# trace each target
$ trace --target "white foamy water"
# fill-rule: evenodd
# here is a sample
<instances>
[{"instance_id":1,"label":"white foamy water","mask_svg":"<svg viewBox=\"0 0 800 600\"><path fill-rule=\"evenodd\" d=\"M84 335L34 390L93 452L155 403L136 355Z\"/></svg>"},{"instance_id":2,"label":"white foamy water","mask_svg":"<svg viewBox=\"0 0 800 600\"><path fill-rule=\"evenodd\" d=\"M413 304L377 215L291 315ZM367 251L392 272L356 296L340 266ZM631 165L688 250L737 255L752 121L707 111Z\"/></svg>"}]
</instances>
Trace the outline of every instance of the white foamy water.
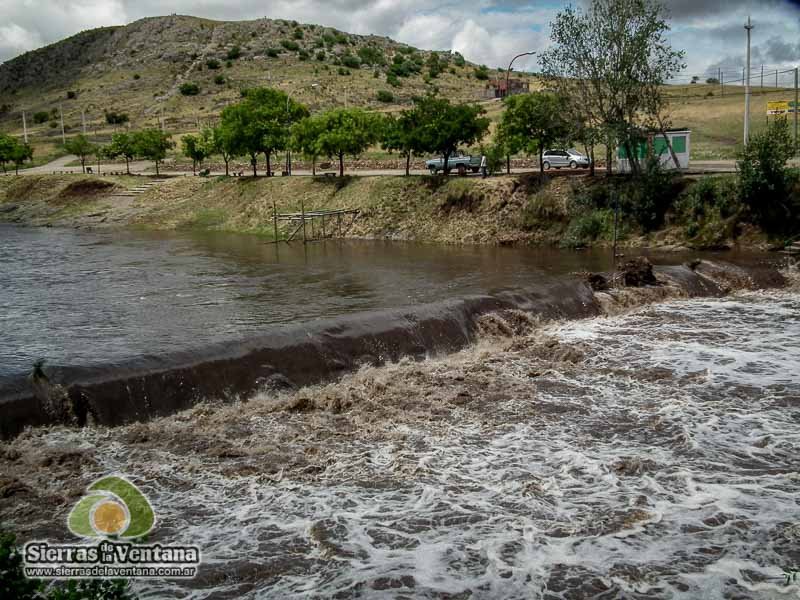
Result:
<instances>
[{"instance_id":1,"label":"white foamy water","mask_svg":"<svg viewBox=\"0 0 800 600\"><path fill-rule=\"evenodd\" d=\"M98 472L116 470L133 474L153 501L162 524L152 539L200 544L207 564L196 582L136 584L142 597L387 598L670 598L798 598L800 586L784 586L783 567L800 565L800 295L788 292L743 294L729 299L678 301L640 309L626 316L550 326L546 333L583 351L584 361L549 364L525 351L525 343L479 355L478 348L424 364L389 367L380 381L384 389L412 383L420 370L431 377L486 378L467 404L449 404L446 413L375 423L382 435L331 437L317 469L304 475L279 465L266 472L228 474L223 457L123 444L114 430L52 434L52 439L102 447ZM242 412L248 434L233 445L269 444L296 421L318 417L302 414ZM336 429L338 415L324 425Z\"/></svg>"}]
</instances>

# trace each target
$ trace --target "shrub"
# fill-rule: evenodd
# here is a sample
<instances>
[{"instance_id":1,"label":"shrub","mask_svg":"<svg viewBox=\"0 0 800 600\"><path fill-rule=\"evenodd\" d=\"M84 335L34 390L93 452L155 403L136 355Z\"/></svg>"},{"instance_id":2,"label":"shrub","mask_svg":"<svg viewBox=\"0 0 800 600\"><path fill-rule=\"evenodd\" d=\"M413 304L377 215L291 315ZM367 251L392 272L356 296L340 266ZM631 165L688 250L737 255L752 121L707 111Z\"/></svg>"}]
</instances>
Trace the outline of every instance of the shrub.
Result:
<instances>
[{"instance_id":1,"label":"shrub","mask_svg":"<svg viewBox=\"0 0 800 600\"><path fill-rule=\"evenodd\" d=\"M39 111L33 114L33 119L34 123L39 124L44 123L48 121L50 117L50 113L46 111Z\"/></svg>"},{"instance_id":2,"label":"shrub","mask_svg":"<svg viewBox=\"0 0 800 600\"><path fill-rule=\"evenodd\" d=\"M141 78L140 74L136 73L133 75L133 79L135 80L139 80Z\"/></svg>"},{"instance_id":3,"label":"shrub","mask_svg":"<svg viewBox=\"0 0 800 600\"><path fill-rule=\"evenodd\" d=\"M206 65L209 70L215 70L220 68L220 63L218 60L214 59L210 59L206 61Z\"/></svg>"},{"instance_id":4,"label":"shrub","mask_svg":"<svg viewBox=\"0 0 800 600\"><path fill-rule=\"evenodd\" d=\"M240 58L242 54L241 49L237 44L230 49L228 51L226 55L226 59L230 61Z\"/></svg>"},{"instance_id":5,"label":"shrub","mask_svg":"<svg viewBox=\"0 0 800 600\"><path fill-rule=\"evenodd\" d=\"M394 87L400 87L401 83L397 76L393 73L388 73L386 77L386 83Z\"/></svg>"},{"instance_id":6,"label":"shrub","mask_svg":"<svg viewBox=\"0 0 800 600\"><path fill-rule=\"evenodd\" d=\"M464 67L466 63L465 58L458 52L457 51L454 55L453 60L454 65L458 67Z\"/></svg>"},{"instance_id":7,"label":"shrub","mask_svg":"<svg viewBox=\"0 0 800 600\"><path fill-rule=\"evenodd\" d=\"M580 214L572 218L562 238L560 245L566 248L578 248L587 246L601 238L613 238L614 211L608 210L595 210ZM618 227L618 237L622 237L620 233Z\"/></svg>"},{"instance_id":8,"label":"shrub","mask_svg":"<svg viewBox=\"0 0 800 600\"><path fill-rule=\"evenodd\" d=\"M679 194L681 184L676 173L662 168L656 158L647 161L638 177L632 179L625 188L621 205L624 211L635 219L638 224L646 231L652 231L659 228L663 224L666 213L672 206Z\"/></svg>"},{"instance_id":9,"label":"shrub","mask_svg":"<svg viewBox=\"0 0 800 600\"><path fill-rule=\"evenodd\" d=\"M117 111L105 111L105 117L107 124L118 125L124 124L129 121L129 117L127 113L115 112Z\"/></svg>"},{"instance_id":10,"label":"shrub","mask_svg":"<svg viewBox=\"0 0 800 600\"><path fill-rule=\"evenodd\" d=\"M390 91L384 90L378 90L376 95L378 102L390 103L394 101L394 95Z\"/></svg>"},{"instance_id":11,"label":"shrub","mask_svg":"<svg viewBox=\"0 0 800 600\"><path fill-rule=\"evenodd\" d=\"M344 66L353 69L359 69L361 65L360 59L353 55L347 54L341 57L341 61Z\"/></svg>"},{"instance_id":12,"label":"shrub","mask_svg":"<svg viewBox=\"0 0 800 600\"><path fill-rule=\"evenodd\" d=\"M287 50L292 51L297 51L301 48L295 41L289 40L281 40L280 45Z\"/></svg>"},{"instance_id":13,"label":"shrub","mask_svg":"<svg viewBox=\"0 0 800 600\"><path fill-rule=\"evenodd\" d=\"M489 70L485 65L481 65L481 66L474 69L474 74L477 80L489 80Z\"/></svg>"},{"instance_id":14,"label":"shrub","mask_svg":"<svg viewBox=\"0 0 800 600\"><path fill-rule=\"evenodd\" d=\"M280 50L275 48L268 48L266 51L267 56L273 58L275 58L279 56L280 52Z\"/></svg>"},{"instance_id":15,"label":"shrub","mask_svg":"<svg viewBox=\"0 0 800 600\"><path fill-rule=\"evenodd\" d=\"M77 96L76 92L71 90L67 92L67 99L75 99Z\"/></svg>"},{"instance_id":16,"label":"shrub","mask_svg":"<svg viewBox=\"0 0 800 600\"><path fill-rule=\"evenodd\" d=\"M293 31L293 37L295 40L299 40L303 39L304 35L302 30L298 28Z\"/></svg>"},{"instance_id":17,"label":"shrub","mask_svg":"<svg viewBox=\"0 0 800 600\"><path fill-rule=\"evenodd\" d=\"M348 76L352 73L349 70L342 67L341 66L338 70L338 74L341 76Z\"/></svg>"},{"instance_id":18,"label":"shrub","mask_svg":"<svg viewBox=\"0 0 800 600\"><path fill-rule=\"evenodd\" d=\"M358 49L357 54L362 64L370 66L377 65L381 66L386 64L386 61L382 51L374 46L365 46Z\"/></svg>"},{"instance_id":19,"label":"shrub","mask_svg":"<svg viewBox=\"0 0 800 600\"><path fill-rule=\"evenodd\" d=\"M179 90L182 95L187 96L194 96L199 94L200 91L199 84L187 82L180 85Z\"/></svg>"},{"instance_id":20,"label":"shrub","mask_svg":"<svg viewBox=\"0 0 800 600\"><path fill-rule=\"evenodd\" d=\"M318 50L315 56L317 61L321 62L325 60L326 56L326 54L324 50Z\"/></svg>"},{"instance_id":21,"label":"shrub","mask_svg":"<svg viewBox=\"0 0 800 600\"><path fill-rule=\"evenodd\" d=\"M753 137L750 142L741 152L738 164L741 201L747 206L755 222L770 234L794 234L800 225L800 199L792 192L797 180L796 174L787 168L786 163L793 154L793 144L786 119L775 119L766 130Z\"/></svg>"},{"instance_id":22,"label":"shrub","mask_svg":"<svg viewBox=\"0 0 800 600\"><path fill-rule=\"evenodd\" d=\"M221 74L219 74L214 77L214 83L217 85L223 85L226 81L225 77Z\"/></svg>"}]
</instances>

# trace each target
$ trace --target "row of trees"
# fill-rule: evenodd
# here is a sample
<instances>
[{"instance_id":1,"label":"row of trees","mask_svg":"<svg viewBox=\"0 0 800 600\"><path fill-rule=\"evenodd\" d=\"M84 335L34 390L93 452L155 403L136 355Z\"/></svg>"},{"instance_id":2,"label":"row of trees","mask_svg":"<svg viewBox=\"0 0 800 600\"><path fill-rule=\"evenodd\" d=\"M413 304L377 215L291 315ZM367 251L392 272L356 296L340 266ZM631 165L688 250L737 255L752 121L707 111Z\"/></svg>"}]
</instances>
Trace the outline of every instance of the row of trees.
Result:
<instances>
[{"instance_id":1,"label":"row of trees","mask_svg":"<svg viewBox=\"0 0 800 600\"><path fill-rule=\"evenodd\" d=\"M126 171L130 173L129 162L137 157L154 161L157 175L159 171L159 166L166 157L169 150L174 147L174 142L170 139L170 135L157 129L146 129L138 131L114 133L109 144L103 145L93 143L85 136L81 134L66 141L65 146L66 151L77 156L85 173L88 157L94 156L100 159L111 159L124 158L126 165Z\"/></svg>"},{"instance_id":2,"label":"row of trees","mask_svg":"<svg viewBox=\"0 0 800 600\"><path fill-rule=\"evenodd\" d=\"M28 144L21 141L14 137L0 133L0 166L5 174L7 164L13 164L16 172L27 161L32 160L33 156L33 148Z\"/></svg>"},{"instance_id":3,"label":"row of trees","mask_svg":"<svg viewBox=\"0 0 800 600\"><path fill-rule=\"evenodd\" d=\"M248 157L255 176L259 157L264 156L267 173L272 174L272 159L285 151L296 151L315 161L322 156L337 161L340 175L344 175L344 157L356 157L372 146L380 143L384 149L398 152L406 158L406 170L408 174L411 157L431 153L442 155L447 169L447 162L460 146L474 144L486 134L490 123L480 107L466 104L452 104L448 100L432 95L416 98L412 107L395 116L372 113L356 108L331 110L311 115L306 107L276 89L257 88L244 91L241 102L224 108L219 126L205 129L198 135L187 135L182 138L182 153L193 161L194 169L211 155L222 155L228 174L230 159L237 157Z\"/></svg>"}]
</instances>

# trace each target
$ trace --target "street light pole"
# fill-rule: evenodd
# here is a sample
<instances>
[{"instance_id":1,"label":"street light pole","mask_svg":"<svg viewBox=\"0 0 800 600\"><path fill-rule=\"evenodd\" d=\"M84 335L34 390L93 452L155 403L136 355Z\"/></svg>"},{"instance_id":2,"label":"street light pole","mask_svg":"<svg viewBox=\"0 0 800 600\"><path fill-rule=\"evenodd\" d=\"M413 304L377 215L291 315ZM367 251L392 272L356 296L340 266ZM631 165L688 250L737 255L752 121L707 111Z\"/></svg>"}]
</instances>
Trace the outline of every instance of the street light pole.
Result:
<instances>
[{"instance_id":1,"label":"street light pole","mask_svg":"<svg viewBox=\"0 0 800 600\"><path fill-rule=\"evenodd\" d=\"M749 141L750 117L750 96L751 92L750 87L750 73L751 51L751 31L753 28L749 15L745 28L747 35L746 67L745 84L745 108L744 131L744 144L746 147Z\"/></svg>"},{"instance_id":2,"label":"street light pole","mask_svg":"<svg viewBox=\"0 0 800 600\"><path fill-rule=\"evenodd\" d=\"M510 75L513 63L519 58L526 56L530 56L535 54L535 52L531 51L529 52L525 52L517 55L512 58L508 66L506 73L506 82L504 94L504 98L509 95ZM506 155L507 169L507 174L510 174L510 155L508 154Z\"/></svg>"}]
</instances>

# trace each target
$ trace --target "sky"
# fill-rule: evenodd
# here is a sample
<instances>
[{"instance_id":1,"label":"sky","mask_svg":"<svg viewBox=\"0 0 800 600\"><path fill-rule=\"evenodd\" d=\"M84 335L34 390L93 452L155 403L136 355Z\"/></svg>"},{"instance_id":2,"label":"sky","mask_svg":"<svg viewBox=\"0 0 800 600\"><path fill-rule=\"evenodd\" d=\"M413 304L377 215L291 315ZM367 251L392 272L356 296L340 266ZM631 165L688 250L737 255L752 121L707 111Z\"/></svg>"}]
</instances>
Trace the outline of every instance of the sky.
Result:
<instances>
[{"instance_id":1,"label":"sky","mask_svg":"<svg viewBox=\"0 0 800 600\"><path fill-rule=\"evenodd\" d=\"M291 19L334 27L351 33L384 35L421 48L460 51L469 61L501 68L517 53L542 50L548 45L550 21L568 2L552 0L368 0L222 0L0 0L0 62L24 52L43 46L83 30L101 26L126 24L143 17L177 13L223 20L253 19L263 17ZM763 63L768 70L800 65L800 0L666 0L672 31L669 38L674 48L685 50L687 67L680 77L699 76L704 79L723 67L726 81L740 74L744 59L745 35L743 26L748 14L753 15L753 64L756 71ZM517 60L515 68L536 70L536 57ZM579 6L588 0L572 0Z\"/></svg>"}]
</instances>

